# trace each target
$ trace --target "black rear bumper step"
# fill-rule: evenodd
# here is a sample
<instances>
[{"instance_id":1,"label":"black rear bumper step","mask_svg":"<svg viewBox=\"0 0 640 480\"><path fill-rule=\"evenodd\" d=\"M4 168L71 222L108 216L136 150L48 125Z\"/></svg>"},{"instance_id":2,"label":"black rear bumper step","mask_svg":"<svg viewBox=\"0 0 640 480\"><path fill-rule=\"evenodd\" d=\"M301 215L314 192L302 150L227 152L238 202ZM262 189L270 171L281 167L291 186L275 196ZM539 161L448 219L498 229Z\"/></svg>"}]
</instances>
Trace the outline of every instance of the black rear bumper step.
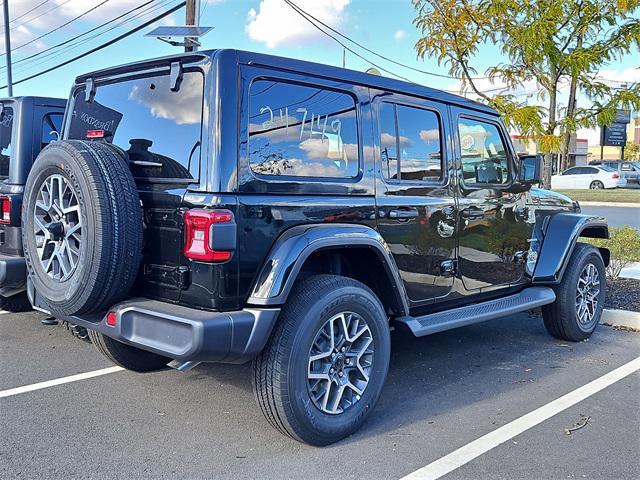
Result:
<instances>
[{"instance_id":1,"label":"black rear bumper step","mask_svg":"<svg viewBox=\"0 0 640 480\"><path fill-rule=\"evenodd\" d=\"M554 302L556 298L553 290L548 287L530 287L518 293L501 298L430 314L418 317L405 316L395 319L406 325L416 337L423 336L455 328L482 322L543 306Z\"/></svg>"}]
</instances>

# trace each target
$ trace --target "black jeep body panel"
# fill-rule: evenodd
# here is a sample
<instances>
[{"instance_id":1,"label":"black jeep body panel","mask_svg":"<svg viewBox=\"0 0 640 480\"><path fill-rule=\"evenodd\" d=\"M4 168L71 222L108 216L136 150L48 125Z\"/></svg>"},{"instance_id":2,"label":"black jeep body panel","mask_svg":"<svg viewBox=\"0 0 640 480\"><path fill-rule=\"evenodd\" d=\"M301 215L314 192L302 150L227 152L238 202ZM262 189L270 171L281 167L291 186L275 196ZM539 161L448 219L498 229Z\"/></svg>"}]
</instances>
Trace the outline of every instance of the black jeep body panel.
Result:
<instances>
[{"instance_id":1,"label":"black jeep body panel","mask_svg":"<svg viewBox=\"0 0 640 480\"><path fill-rule=\"evenodd\" d=\"M28 174L35 159L44 146L51 140L55 140L60 133L60 129L67 100L54 98L26 96L0 99L3 112L3 123L7 112L11 112L12 120L9 142L8 169L0 180L0 194L10 201L11 219L9 224L0 225L0 295L9 296L25 291L26 279L26 269L23 256L21 224L21 215L22 197Z\"/></svg>"},{"instance_id":2,"label":"black jeep body panel","mask_svg":"<svg viewBox=\"0 0 640 480\"><path fill-rule=\"evenodd\" d=\"M81 101L88 85L96 88L126 79L169 74L177 65L204 73L202 129L199 176L191 181L136 180L144 210L145 244L143 265L130 300L112 307L119 320L117 328L106 325L104 314L68 319L129 344L182 361L245 362L262 349L297 279L320 272L350 275L366 284L379 296L391 318L403 318L405 323L449 309L507 296L528 298L528 305L539 306L556 298L544 287L531 287L535 283L557 283L578 236L607 237L606 222L579 214L579 206L564 195L517 184L520 163L498 114L491 108L445 92L384 77L308 62L234 50L216 50L167 57L86 74L76 79L65 123L68 132L75 101ZM345 175L298 175L259 171L252 162L257 151L270 145L249 140L258 115L271 111L272 118L259 125L265 131L289 128L288 104L251 104L261 95L282 85L318 90L304 99L306 107L292 102L292 111L311 115L311 136L322 131L322 142L336 142L334 132L327 135L321 124L322 113L312 111L327 97L354 102L346 110L335 113L354 125L349 146L358 163ZM437 138L439 150L430 157L440 162L439 172L405 180L385 174L381 165L389 150L382 145L386 132L380 120L387 105L393 105L397 132L400 114L427 112L438 127L418 132L424 142ZM193 209L222 209L233 213L235 231L223 233L226 247L236 239L230 260L219 263L192 261L183 255L184 212ZM479 139L459 130L464 122L484 124L504 150L503 172L490 181L480 182L486 169L481 162L465 170L466 151ZM331 159L330 168L345 169L352 167L344 157ZM261 81L264 85L256 94L250 89ZM396 145L400 147L403 135L396 133ZM37 291L29 294L38 306ZM340 133L341 124L333 123L333 129ZM312 152L312 142L304 146Z\"/></svg>"}]
</instances>

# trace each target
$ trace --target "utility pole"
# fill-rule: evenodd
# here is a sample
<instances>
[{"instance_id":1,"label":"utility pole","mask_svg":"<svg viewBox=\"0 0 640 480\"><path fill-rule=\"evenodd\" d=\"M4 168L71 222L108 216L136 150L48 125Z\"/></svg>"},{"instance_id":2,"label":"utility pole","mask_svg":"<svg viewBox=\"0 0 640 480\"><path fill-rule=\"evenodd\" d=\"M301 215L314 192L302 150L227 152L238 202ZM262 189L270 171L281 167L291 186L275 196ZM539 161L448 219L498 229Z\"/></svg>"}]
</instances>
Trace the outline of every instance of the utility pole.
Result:
<instances>
[{"instance_id":1,"label":"utility pole","mask_svg":"<svg viewBox=\"0 0 640 480\"><path fill-rule=\"evenodd\" d=\"M5 46L6 52L7 74L8 96L11 97L13 96L12 67L11 52L10 31L9 22L9 11L8 0L4 0L3 4L4 26Z\"/></svg>"},{"instance_id":2,"label":"utility pole","mask_svg":"<svg viewBox=\"0 0 640 480\"><path fill-rule=\"evenodd\" d=\"M186 0L186 13L185 24L188 26L198 26L199 22L200 0ZM193 52L197 50L197 45L193 44L193 39L185 36L185 52Z\"/></svg>"}]
</instances>

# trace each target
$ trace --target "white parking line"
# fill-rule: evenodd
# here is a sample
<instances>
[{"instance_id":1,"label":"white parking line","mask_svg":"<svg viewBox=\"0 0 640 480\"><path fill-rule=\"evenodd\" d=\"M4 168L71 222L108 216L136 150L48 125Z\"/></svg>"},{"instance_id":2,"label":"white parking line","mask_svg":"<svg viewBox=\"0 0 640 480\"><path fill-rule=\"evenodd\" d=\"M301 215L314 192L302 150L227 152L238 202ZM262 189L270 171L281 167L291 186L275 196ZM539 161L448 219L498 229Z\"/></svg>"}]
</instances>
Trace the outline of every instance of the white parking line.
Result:
<instances>
[{"instance_id":1,"label":"white parking line","mask_svg":"<svg viewBox=\"0 0 640 480\"><path fill-rule=\"evenodd\" d=\"M489 433L404 477L402 480L432 480L437 479L468 463L481 455L587 398L633 373L640 370L640 356L630 362L567 394Z\"/></svg>"},{"instance_id":2,"label":"white parking line","mask_svg":"<svg viewBox=\"0 0 640 480\"><path fill-rule=\"evenodd\" d=\"M42 389L64 384L79 381L125 370L121 367L115 366L102 369L60 378L5 390L0 392L0 398L3 398Z\"/></svg>"}]
</instances>

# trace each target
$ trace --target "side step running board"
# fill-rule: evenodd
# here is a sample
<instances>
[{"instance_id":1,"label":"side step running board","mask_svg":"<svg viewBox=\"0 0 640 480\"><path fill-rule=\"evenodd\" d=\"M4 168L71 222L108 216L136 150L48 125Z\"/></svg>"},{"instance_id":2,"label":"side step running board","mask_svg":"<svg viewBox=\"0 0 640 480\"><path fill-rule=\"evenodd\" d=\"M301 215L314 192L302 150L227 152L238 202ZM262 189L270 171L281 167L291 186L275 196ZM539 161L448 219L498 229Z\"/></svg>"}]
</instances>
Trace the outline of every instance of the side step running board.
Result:
<instances>
[{"instance_id":1,"label":"side step running board","mask_svg":"<svg viewBox=\"0 0 640 480\"><path fill-rule=\"evenodd\" d=\"M556 297L554 291L547 287L530 287L516 294L484 302L417 317L405 316L397 318L396 320L407 325L414 335L418 337L489 320L509 315L553 303Z\"/></svg>"}]
</instances>

